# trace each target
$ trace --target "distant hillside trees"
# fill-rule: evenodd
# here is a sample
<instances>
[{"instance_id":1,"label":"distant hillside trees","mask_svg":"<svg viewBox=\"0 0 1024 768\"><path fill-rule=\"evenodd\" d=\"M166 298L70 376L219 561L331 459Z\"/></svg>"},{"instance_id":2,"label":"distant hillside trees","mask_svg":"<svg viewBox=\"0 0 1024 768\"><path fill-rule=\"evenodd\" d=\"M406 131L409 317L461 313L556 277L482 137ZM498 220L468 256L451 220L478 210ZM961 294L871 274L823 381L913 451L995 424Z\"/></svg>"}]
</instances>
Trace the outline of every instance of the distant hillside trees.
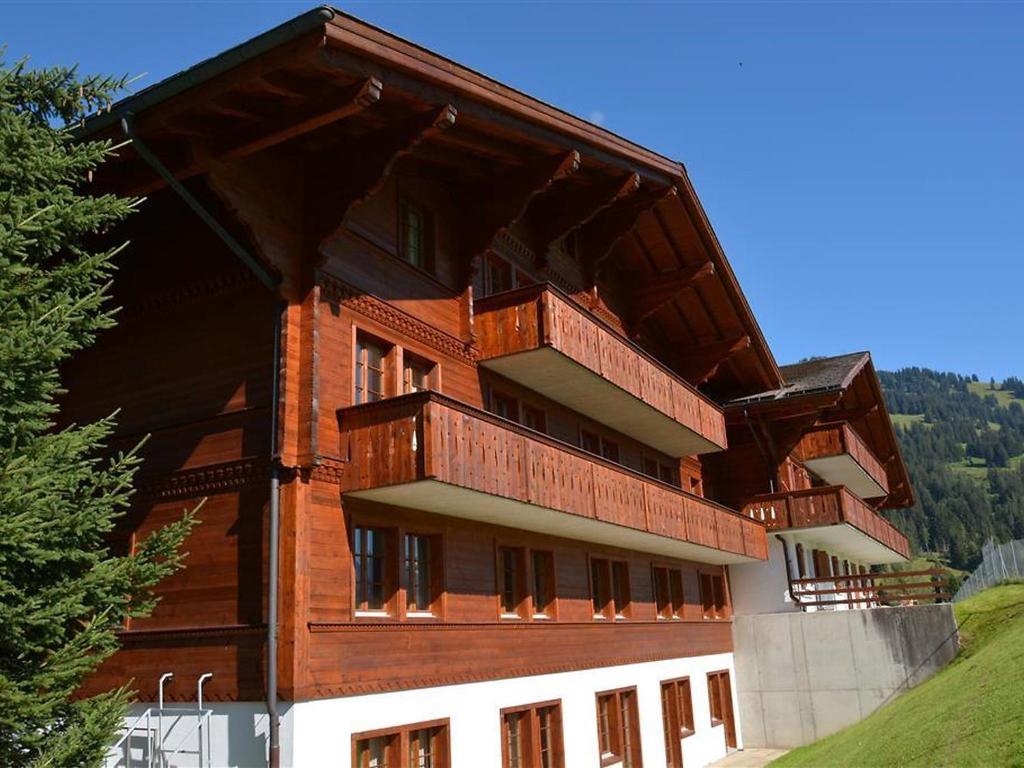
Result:
<instances>
[{"instance_id":1,"label":"distant hillside trees","mask_svg":"<svg viewBox=\"0 0 1024 768\"><path fill-rule=\"evenodd\" d=\"M890 412L921 416L920 420L896 429L917 497L914 508L886 513L910 537L917 550L945 553L954 567L970 570L979 562L981 545L991 536L1001 540L1024 537L1024 464L1019 458L1024 452L1024 407L1012 400L1007 407L1000 404L995 394L980 396L968 388L978 378L914 367L892 373L879 372ZM1024 381L1010 377L1000 388L1024 399ZM989 391L998 391L993 380Z\"/></svg>"}]
</instances>

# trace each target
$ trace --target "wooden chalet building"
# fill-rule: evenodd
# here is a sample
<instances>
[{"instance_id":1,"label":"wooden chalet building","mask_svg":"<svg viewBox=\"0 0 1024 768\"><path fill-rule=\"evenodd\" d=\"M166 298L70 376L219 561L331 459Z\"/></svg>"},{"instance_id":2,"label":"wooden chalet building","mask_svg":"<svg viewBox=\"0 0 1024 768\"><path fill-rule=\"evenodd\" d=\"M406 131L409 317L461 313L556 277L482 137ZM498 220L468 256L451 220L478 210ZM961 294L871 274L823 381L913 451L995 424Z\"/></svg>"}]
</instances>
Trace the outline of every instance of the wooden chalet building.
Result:
<instances>
[{"instance_id":1,"label":"wooden chalet building","mask_svg":"<svg viewBox=\"0 0 1024 768\"><path fill-rule=\"evenodd\" d=\"M682 165L340 12L321 7L131 97L85 124L85 135L134 139L95 179L96 190L149 196L121 235L131 239L114 287L121 322L67 369L66 418L82 422L121 408L118 448L149 435L134 506L114 545L126 549L206 497L184 570L162 585L156 613L124 628L122 649L89 684L88 693L133 681L144 703L110 765L164 758L168 764L260 765L267 759L285 765L463 767L702 766L743 743L734 705L731 612L794 609L786 579L850 572L908 556L907 542L876 510L911 503L910 491L871 363L865 354L778 368ZM197 744L175 710L197 707L196 681L204 674Z\"/></svg>"}]
</instances>

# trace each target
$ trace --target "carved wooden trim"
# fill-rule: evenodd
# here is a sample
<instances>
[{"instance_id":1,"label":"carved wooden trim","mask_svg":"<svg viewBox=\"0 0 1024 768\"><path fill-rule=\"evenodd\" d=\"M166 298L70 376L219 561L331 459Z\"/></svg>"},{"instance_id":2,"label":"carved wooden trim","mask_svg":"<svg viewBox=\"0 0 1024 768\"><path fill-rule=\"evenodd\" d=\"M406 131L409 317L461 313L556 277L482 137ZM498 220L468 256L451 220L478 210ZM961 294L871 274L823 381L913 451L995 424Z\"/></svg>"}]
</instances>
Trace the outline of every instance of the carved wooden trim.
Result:
<instances>
[{"instance_id":1,"label":"carved wooden trim","mask_svg":"<svg viewBox=\"0 0 1024 768\"><path fill-rule=\"evenodd\" d=\"M122 311L122 316L133 316L172 306L186 305L213 296L229 292L239 287L256 281L255 275L248 268L240 267L197 281L177 286L172 289L143 296L137 302L126 303Z\"/></svg>"},{"instance_id":2,"label":"carved wooden trim","mask_svg":"<svg viewBox=\"0 0 1024 768\"><path fill-rule=\"evenodd\" d=\"M435 349L453 358L469 363L475 363L477 354L470 344L435 328L421 321L383 300L359 290L340 279L322 271L317 273L316 280L321 289L321 300L336 302L387 327Z\"/></svg>"},{"instance_id":3,"label":"carved wooden trim","mask_svg":"<svg viewBox=\"0 0 1024 768\"><path fill-rule=\"evenodd\" d=\"M181 471L158 477L143 479L137 484L137 497L149 499L158 498L185 498L214 493L221 493L236 489L256 480L269 476L270 465L266 457L257 459L245 459Z\"/></svg>"},{"instance_id":4,"label":"carved wooden trim","mask_svg":"<svg viewBox=\"0 0 1024 768\"><path fill-rule=\"evenodd\" d=\"M310 479L321 481L334 485L341 485L343 479L345 468L345 462L337 459L322 457L317 457L317 463L309 468L308 475Z\"/></svg>"}]
</instances>

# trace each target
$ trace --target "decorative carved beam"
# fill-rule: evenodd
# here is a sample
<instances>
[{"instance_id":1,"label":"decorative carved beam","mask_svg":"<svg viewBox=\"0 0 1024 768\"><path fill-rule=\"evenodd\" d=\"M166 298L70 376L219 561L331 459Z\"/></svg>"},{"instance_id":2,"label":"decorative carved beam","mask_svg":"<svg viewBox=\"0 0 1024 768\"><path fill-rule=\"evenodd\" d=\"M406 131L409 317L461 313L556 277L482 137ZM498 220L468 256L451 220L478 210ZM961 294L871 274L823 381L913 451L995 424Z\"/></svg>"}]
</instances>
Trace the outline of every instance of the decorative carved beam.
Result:
<instances>
[{"instance_id":1,"label":"decorative carved beam","mask_svg":"<svg viewBox=\"0 0 1024 768\"><path fill-rule=\"evenodd\" d=\"M640 216L662 200L677 194L674 187L646 191L637 191L621 198L613 204L608 206L580 227L577 236L577 245L583 261L585 274L590 286L594 284L602 265L620 239L635 227Z\"/></svg>"},{"instance_id":2,"label":"decorative carved beam","mask_svg":"<svg viewBox=\"0 0 1024 768\"><path fill-rule=\"evenodd\" d=\"M631 290L630 295L631 310L630 315L630 326L636 330L642 322L677 297L685 290L697 282L714 274L714 264L709 261L697 266L692 266L652 275L647 280Z\"/></svg>"},{"instance_id":3,"label":"decorative carved beam","mask_svg":"<svg viewBox=\"0 0 1024 768\"><path fill-rule=\"evenodd\" d=\"M518 172L502 179L499 185L489 184L484 188L475 188L465 193L463 202L465 210L473 210L473 215L463 223L462 246L462 261L470 278L473 271L472 262L482 255L501 232L507 230L520 220L533 200L537 199L555 183L576 172L580 164L580 154L574 150L564 154L545 158L529 164Z\"/></svg>"},{"instance_id":4,"label":"decorative carved beam","mask_svg":"<svg viewBox=\"0 0 1024 768\"><path fill-rule=\"evenodd\" d=\"M640 176L634 173L624 179L619 177L583 189L565 199L561 199L549 209L535 205L538 210L529 212L532 235L530 244L539 266L545 265L547 253L551 245L592 219L596 215L622 198L635 192L640 187Z\"/></svg>"},{"instance_id":5,"label":"decorative carved beam","mask_svg":"<svg viewBox=\"0 0 1024 768\"><path fill-rule=\"evenodd\" d=\"M222 145L214 149L213 154L220 160L234 160L253 154L269 147L344 119L363 110L379 101L383 87L381 82L374 78L370 78L349 88L325 104L318 102L309 108L302 110L298 117L290 114L271 128L248 137L240 141L236 140L229 146Z\"/></svg>"},{"instance_id":6,"label":"decorative carved beam","mask_svg":"<svg viewBox=\"0 0 1024 768\"><path fill-rule=\"evenodd\" d=\"M383 129L346 148L332 152L320 169L318 182L313 185L307 202L310 210L309 235L318 245L341 225L350 209L376 192L383 185L396 162L414 151L417 145L455 124L457 112L453 106L447 105L437 110L417 115Z\"/></svg>"},{"instance_id":7,"label":"decorative carved beam","mask_svg":"<svg viewBox=\"0 0 1024 768\"><path fill-rule=\"evenodd\" d=\"M177 178L183 180L207 171L212 161L228 162L248 156L274 145L297 137L360 112L378 101L382 91L382 85L378 79L370 78L347 89L343 93L326 103L319 101L301 111L298 117L290 113L271 128L248 131L241 139L236 135L225 141L201 151L197 150L191 160L185 164L169 165ZM186 120L196 121L198 116L184 113L171 119L176 131L200 135L210 132L208 126L189 129ZM155 179L134 190L134 194L148 194L164 186L163 179Z\"/></svg>"},{"instance_id":8,"label":"decorative carved beam","mask_svg":"<svg viewBox=\"0 0 1024 768\"><path fill-rule=\"evenodd\" d=\"M685 351L685 355L680 355L680 366L684 378L695 386L703 384L712 378L718 371L721 365L738 352L750 348L751 340L747 334L735 338L691 348Z\"/></svg>"}]
</instances>

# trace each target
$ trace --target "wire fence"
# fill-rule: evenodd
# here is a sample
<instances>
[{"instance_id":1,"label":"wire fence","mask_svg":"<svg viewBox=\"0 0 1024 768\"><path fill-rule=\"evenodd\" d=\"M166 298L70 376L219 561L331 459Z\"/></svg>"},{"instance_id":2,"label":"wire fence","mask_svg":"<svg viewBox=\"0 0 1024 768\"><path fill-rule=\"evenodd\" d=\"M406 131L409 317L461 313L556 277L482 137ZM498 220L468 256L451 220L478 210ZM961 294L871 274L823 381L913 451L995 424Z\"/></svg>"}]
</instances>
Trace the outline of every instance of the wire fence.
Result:
<instances>
[{"instance_id":1,"label":"wire fence","mask_svg":"<svg viewBox=\"0 0 1024 768\"><path fill-rule=\"evenodd\" d=\"M964 580L952 601L958 602L992 586L1012 580L1024 580L1024 539L1011 541L1001 544L996 544L990 539L982 548L983 559L979 567Z\"/></svg>"}]
</instances>

